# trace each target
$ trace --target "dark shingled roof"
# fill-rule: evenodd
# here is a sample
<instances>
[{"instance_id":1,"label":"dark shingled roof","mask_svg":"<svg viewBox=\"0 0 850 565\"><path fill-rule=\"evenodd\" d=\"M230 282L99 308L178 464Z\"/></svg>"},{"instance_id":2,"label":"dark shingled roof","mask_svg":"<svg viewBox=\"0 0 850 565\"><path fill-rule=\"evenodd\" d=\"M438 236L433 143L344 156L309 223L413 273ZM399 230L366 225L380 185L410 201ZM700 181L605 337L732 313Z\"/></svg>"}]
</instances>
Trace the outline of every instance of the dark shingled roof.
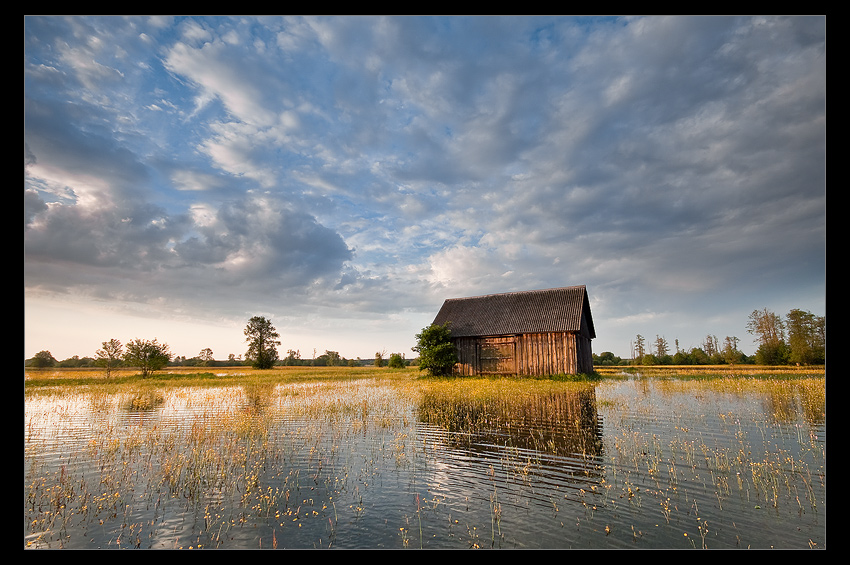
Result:
<instances>
[{"instance_id":1,"label":"dark shingled roof","mask_svg":"<svg viewBox=\"0 0 850 565\"><path fill-rule=\"evenodd\" d=\"M541 290L505 293L463 298L446 299L433 323L440 325L450 321L451 337L488 336L557 331L581 332L582 313L585 317L586 329L590 338L596 338L585 285Z\"/></svg>"}]
</instances>

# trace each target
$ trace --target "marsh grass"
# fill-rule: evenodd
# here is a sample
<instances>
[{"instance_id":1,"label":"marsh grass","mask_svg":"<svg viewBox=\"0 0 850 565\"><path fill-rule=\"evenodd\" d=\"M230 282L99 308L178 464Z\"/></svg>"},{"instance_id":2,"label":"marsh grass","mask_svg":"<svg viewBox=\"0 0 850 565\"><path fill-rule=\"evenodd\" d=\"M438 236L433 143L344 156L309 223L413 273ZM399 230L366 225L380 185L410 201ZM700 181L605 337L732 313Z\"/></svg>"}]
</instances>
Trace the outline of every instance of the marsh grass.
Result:
<instances>
[{"instance_id":1,"label":"marsh grass","mask_svg":"<svg viewBox=\"0 0 850 565\"><path fill-rule=\"evenodd\" d=\"M698 505L692 494L682 495L699 483L713 498L711 504L722 512L743 507L755 510L770 508L785 513L822 515L825 502L825 484L826 440L813 431L826 425L825 376L810 368L780 372L775 368L756 368L743 375L731 372L724 368L712 372L696 371L683 379L672 378L667 369L659 379L654 371L643 373L635 383L638 387L644 378L651 379L651 393L636 396L629 394L620 401L610 398L611 406L624 407L626 402L632 403L628 410L613 410L609 413L624 420L616 428L622 432L606 438L625 491L632 491L626 483L632 475L642 477L643 493L652 492L666 523L685 523L688 515L697 516L695 532L685 533L694 547L709 547L713 534L706 520L698 515ZM700 406L705 412L701 421L678 424L674 415L671 419L674 427L665 429L650 420L658 417L654 395L681 399L683 405ZM761 399L758 403L741 407L739 399Z\"/></svg>"},{"instance_id":2,"label":"marsh grass","mask_svg":"<svg viewBox=\"0 0 850 565\"><path fill-rule=\"evenodd\" d=\"M411 370L395 370L366 367L278 367L267 370L261 370L245 367L212 368L208 370L200 370L195 367L171 367L144 377L137 371L132 369L112 370L112 377L106 377L105 372L99 369L27 369L25 373L25 392L29 394L41 389L58 389L65 386L76 387L82 386L111 388L131 384L142 386L210 387L249 383L288 383L292 382L346 380L379 376L391 378L400 374L409 374Z\"/></svg>"},{"instance_id":3,"label":"marsh grass","mask_svg":"<svg viewBox=\"0 0 850 565\"><path fill-rule=\"evenodd\" d=\"M729 377L734 378L758 378L769 377L775 379L791 379L809 377L822 377L825 373L825 367L821 365L801 366L738 365L731 364L727 365L667 365L645 366L602 366L595 369L597 375L607 378L642 376L656 378L672 378L677 380L692 379L709 379Z\"/></svg>"},{"instance_id":4,"label":"marsh grass","mask_svg":"<svg viewBox=\"0 0 850 565\"><path fill-rule=\"evenodd\" d=\"M145 379L129 370L106 379L95 371L32 371L25 379L25 547L91 547L90 538L107 547L334 547L343 536L383 521L402 548L452 542L458 529L469 547L499 547L528 527L520 521L538 497L562 529L566 513L580 511L571 521L582 535L640 545L650 539L643 515L675 531L693 547L710 547L717 542L717 510L738 517L742 507L821 514L825 503L825 440L794 422L825 422L825 378L806 371L749 368L745 375L727 367L688 373L681 379L668 370L577 379L429 378L412 369L286 367L263 372L245 368L163 371ZM480 521L455 519L476 503L466 496L466 510L438 496L413 491L399 515L377 509L372 484L385 481L388 467L419 477L444 450L461 448L461 453L494 452L480 472L470 463L467 480L482 482ZM671 398L703 408L702 421L680 421L658 411ZM417 421L442 430L438 442L414 433ZM730 409L723 399L762 398L758 406ZM86 434L76 440L54 430L74 428L83 417ZM778 448L771 442L782 434L793 448ZM564 482L559 491L548 491L553 478Z\"/></svg>"}]
</instances>

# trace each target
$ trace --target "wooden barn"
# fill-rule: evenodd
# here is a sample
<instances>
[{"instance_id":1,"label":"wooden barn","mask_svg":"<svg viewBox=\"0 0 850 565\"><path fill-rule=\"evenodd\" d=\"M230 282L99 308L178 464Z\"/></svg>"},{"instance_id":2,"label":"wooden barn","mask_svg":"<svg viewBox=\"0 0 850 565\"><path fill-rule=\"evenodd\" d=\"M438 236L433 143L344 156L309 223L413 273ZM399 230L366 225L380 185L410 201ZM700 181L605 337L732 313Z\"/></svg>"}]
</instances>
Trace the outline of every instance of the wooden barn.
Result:
<instances>
[{"instance_id":1,"label":"wooden barn","mask_svg":"<svg viewBox=\"0 0 850 565\"><path fill-rule=\"evenodd\" d=\"M550 289L505 293L446 300L434 321L435 325L450 322L451 336L460 362L455 366L455 373L462 375L495 374L512 375L546 375L591 373L593 369L591 341L596 336L586 289L584 285Z\"/></svg>"}]
</instances>

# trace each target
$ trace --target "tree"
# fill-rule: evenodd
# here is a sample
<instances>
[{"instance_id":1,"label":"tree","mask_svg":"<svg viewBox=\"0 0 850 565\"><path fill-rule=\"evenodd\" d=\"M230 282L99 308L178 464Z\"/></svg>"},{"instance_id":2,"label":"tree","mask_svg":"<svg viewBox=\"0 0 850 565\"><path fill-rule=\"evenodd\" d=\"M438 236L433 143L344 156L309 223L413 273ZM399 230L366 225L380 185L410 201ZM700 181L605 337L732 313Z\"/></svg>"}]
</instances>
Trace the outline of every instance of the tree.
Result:
<instances>
[{"instance_id":1,"label":"tree","mask_svg":"<svg viewBox=\"0 0 850 565\"><path fill-rule=\"evenodd\" d=\"M377 367L383 367L384 359L385 354L386 356L386 351L384 350L384 351L375 353L374 365Z\"/></svg>"},{"instance_id":2,"label":"tree","mask_svg":"<svg viewBox=\"0 0 850 565\"><path fill-rule=\"evenodd\" d=\"M643 357L646 352L645 349L645 338L641 334L637 334L635 340L633 352L633 357L636 363L641 363Z\"/></svg>"},{"instance_id":3,"label":"tree","mask_svg":"<svg viewBox=\"0 0 850 565\"><path fill-rule=\"evenodd\" d=\"M276 347L281 344L277 339L279 335L269 320L261 316L255 316L250 319L244 331L249 348L246 354L246 359L252 362L253 368L264 369L269 369L273 367L278 358L278 353Z\"/></svg>"},{"instance_id":4,"label":"tree","mask_svg":"<svg viewBox=\"0 0 850 565\"><path fill-rule=\"evenodd\" d=\"M786 326L788 333L788 344L790 351L789 359L791 363L806 364L819 364L825 362L825 318L815 315L810 312L797 309L792 309L786 317Z\"/></svg>"},{"instance_id":5,"label":"tree","mask_svg":"<svg viewBox=\"0 0 850 565\"><path fill-rule=\"evenodd\" d=\"M690 364L699 365L706 365L710 363L710 358L706 352L701 348L692 348L688 355L690 360Z\"/></svg>"},{"instance_id":6,"label":"tree","mask_svg":"<svg viewBox=\"0 0 850 565\"><path fill-rule=\"evenodd\" d=\"M605 351L598 355L592 354L594 367L595 365L603 366L611 366L620 365L622 360L618 357L614 355L614 353L609 351Z\"/></svg>"},{"instance_id":7,"label":"tree","mask_svg":"<svg viewBox=\"0 0 850 565\"><path fill-rule=\"evenodd\" d=\"M209 348L205 348L200 351L198 357L200 361L203 366L209 366L213 364L214 360L213 355L213 351Z\"/></svg>"},{"instance_id":8,"label":"tree","mask_svg":"<svg viewBox=\"0 0 850 565\"><path fill-rule=\"evenodd\" d=\"M420 370L428 370L433 376L443 376L451 374L454 366L458 361L455 349L450 339L451 335L449 323L442 325L434 324L423 329L421 333L416 335L417 345L411 349L419 354L420 358L419 365Z\"/></svg>"},{"instance_id":9,"label":"tree","mask_svg":"<svg viewBox=\"0 0 850 565\"><path fill-rule=\"evenodd\" d=\"M119 364L123 355L123 346L119 340L113 338L108 341L102 342L102 349L98 349L95 354L96 356L96 363L100 366L106 367L106 377L110 378L112 369Z\"/></svg>"},{"instance_id":10,"label":"tree","mask_svg":"<svg viewBox=\"0 0 850 565\"><path fill-rule=\"evenodd\" d=\"M756 336L756 340L763 345L775 345L780 342L784 341L784 326L780 317L774 313L765 308L761 310L755 310L750 314L747 325L747 332Z\"/></svg>"},{"instance_id":11,"label":"tree","mask_svg":"<svg viewBox=\"0 0 850 565\"><path fill-rule=\"evenodd\" d=\"M655 353L656 357L660 359L666 357L668 354L668 343L666 339L662 336L656 335L655 346Z\"/></svg>"},{"instance_id":12,"label":"tree","mask_svg":"<svg viewBox=\"0 0 850 565\"><path fill-rule=\"evenodd\" d=\"M645 353L641 358L641 364L646 366L659 365L660 361L658 357L651 353Z\"/></svg>"},{"instance_id":13,"label":"tree","mask_svg":"<svg viewBox=\"0 0 850 565\"><path fill-rule=\"evenodd\" d=\"M738 349L738 345L739 339L734 336L725 336L724 345L722 353L725 362L731 364L744 362L744 355Z\"/></svg>"},{"instance_id":14,"label":"tree","mask_svg":"<svg viewBox=\"0 0 850 565\"><path fill-rule=\"evenodd\" d=\"M296 365L302 365L300 350L295 350L289 349L286 356L283 360L283 365L291 366Z\"/></svg>"},{"instance_id":15,"label":"tree","mask_svg":"<svg viewBox=\"0 0 850 565\"><path fill-rule=\"evenodd\" d=\"M94 359L89 357L83 357L81 358L77 355L73 355L73 356L64 360L58 362L57 366L61 368L75 368L90 367L94 365Z\"/></svg>"},{"instance_id":16,"label":"tree","mask_svg":"<svg viewBox=\"0 0 850 565\"><path fill-rule=\"evenodd\" d=\"M716 355L719 351L718 341L716 336L708 334L703 343L703 350L710 358Z\"/></svg>"},{"instance_id":17,"label":"tree","mask_svg":"<svg viewBox=\"0 0 850 565\"><path fill-rule=\"evenodd\" d=\"M751 313L747 325L747 331L756 336L756 340L759 344L756 354L756 360L757 364L774 365L787 363L789 355L788 348L784 340L784 325L780 316L766 309L756 310Z\"/></svg>"},{"instance_id":18,"label":"tree","mask_svg":"<svg viewBox=\"0 0 850 565\"><path fill-rule=\"evenodd\" d=\"M326 366L335 366L342 365L342 359L338 352L334 351L326 350L324 354L326 358Z\"/></svg>"},{"instance_id":19,"label":"tree","mask_svg":"<svg viewBox=\"0 0 850 565\"><path fill-rule=\"evenodd\" d=\"M672 364L677 365L687 365L692 364L692 359L689 354L685 351L678 348L678 339L677 342L677 349L676 353L672 356Z\"/></svg>"},{"instance_id":20,"label":"tree","mask_svg":"<svg viewBox=\"0 0 850 565\"><path fill-rule=\"evenodd\" d=\"M142 340L137 338L127 344L124 356L124 360L127 365L140 368L142 371L142 376L146 377L153 372L166 366L171 358L171 354L168 345L163 343L161 344L155 339L151 341L147 340Z\"/></svg>"},{"instance_id":21,"label":"tree","mask_svg":"<svg viewBox=\"0 0 850 565\"><path fill-rule=\"evenodd\" d=\"M673 359L669 352L669 345L665 337L656 335L655 346L655 358L656 364L668 365L673 363Z\"/></svg>"},{"instance_id":22,"label":"tree","mask_svg":"<svg viewBox=\"0 0 850 565\"><path fill-rule=\"evenodd\" d=\"M31 361L30 366L37 368L53 367L57 362L50 352L46 350L42 350L34 355Z\"/></svg>"},{"instance_id":23,"label":"tree","mask_svg":"<svg viewBox=\"0 0 850 565\"><path fill-rule=\"evenodd\" d=\"M405 368L405 361L402 355L398 353L392 353L389 358L388 365L389 368Z\"/></svg>"}]
</instances>

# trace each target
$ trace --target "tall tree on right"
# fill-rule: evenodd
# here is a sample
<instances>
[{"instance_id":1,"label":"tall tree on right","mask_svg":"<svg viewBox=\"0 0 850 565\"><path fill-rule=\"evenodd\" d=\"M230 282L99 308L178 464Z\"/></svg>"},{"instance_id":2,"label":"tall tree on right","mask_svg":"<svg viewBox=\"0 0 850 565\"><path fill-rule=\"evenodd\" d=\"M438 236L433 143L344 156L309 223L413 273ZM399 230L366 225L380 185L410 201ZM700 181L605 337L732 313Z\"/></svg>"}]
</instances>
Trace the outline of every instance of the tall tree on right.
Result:
<instances>
[{"instance_id":1,"label":"tall tree on right","mask_svg":"<svg viewBox=\"0 0 850 565\"><path fill-rule=\"evenodd\" d=\"M793 363L806 364L825 364L825 318L815 315L810 312L797 309L792 309L786 316L786 328L788 332L788 344L790 351L789 361Z\"/></svg>"},{"instance_id":2,"label":"tall tree on right","mask_svg":"<svg viewBox=\"0 0 850 565\"><path fill-rule=\"evenodd\" d=\"M784 338L784 324L781 317L766 308L759 310L754 310L750 315L747 325L747 331L756 336L756 340L759 344L756 354L756 362L760 364L769 365L787 364L789 357L789 350Z\"/></svg>"}]
</instances>

